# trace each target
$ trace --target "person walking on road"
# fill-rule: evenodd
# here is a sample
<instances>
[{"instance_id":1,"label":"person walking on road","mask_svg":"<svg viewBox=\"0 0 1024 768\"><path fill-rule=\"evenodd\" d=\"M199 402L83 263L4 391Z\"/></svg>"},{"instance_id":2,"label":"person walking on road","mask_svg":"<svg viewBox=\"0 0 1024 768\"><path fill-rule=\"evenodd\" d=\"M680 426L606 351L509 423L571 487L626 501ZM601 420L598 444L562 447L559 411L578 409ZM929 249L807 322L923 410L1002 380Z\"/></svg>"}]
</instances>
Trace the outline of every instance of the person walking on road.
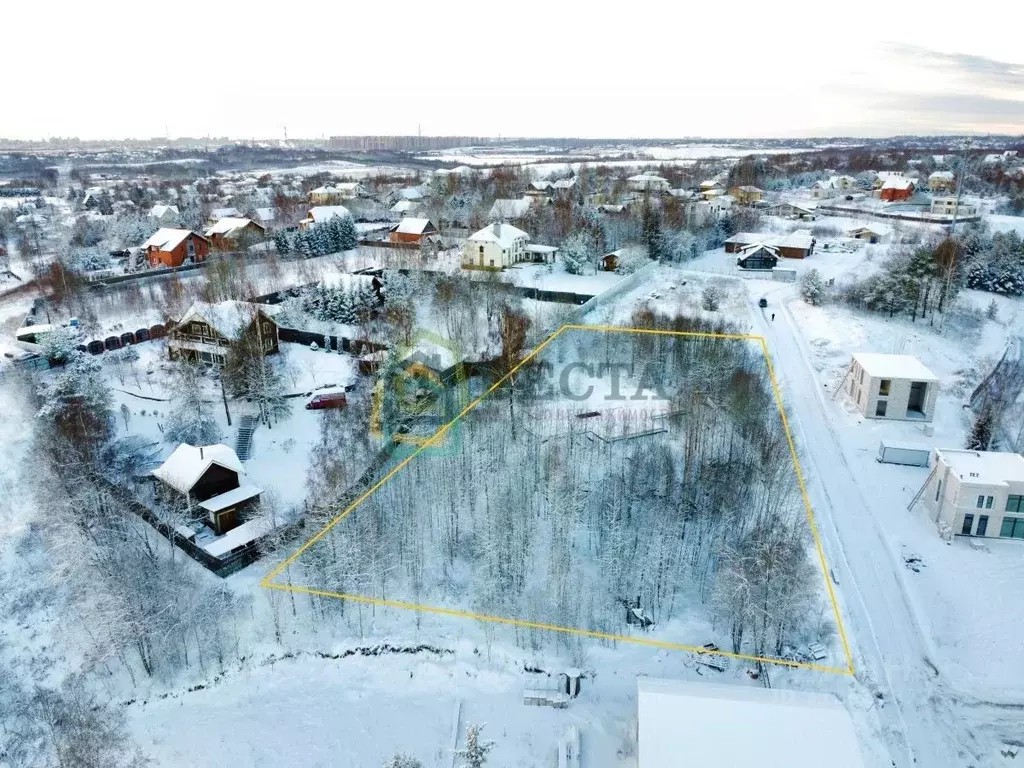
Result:
<instances>
[{"instance_id":1,"label":"person walking on road","mask_svg":"<svg viewBox=\"0 0 1024 768\"><path fill-rule=\"evenodd\" d=\"M771 320L774 321L775 317L775 313L772 313L771 316Z\"/></svg>"}]
</instances>

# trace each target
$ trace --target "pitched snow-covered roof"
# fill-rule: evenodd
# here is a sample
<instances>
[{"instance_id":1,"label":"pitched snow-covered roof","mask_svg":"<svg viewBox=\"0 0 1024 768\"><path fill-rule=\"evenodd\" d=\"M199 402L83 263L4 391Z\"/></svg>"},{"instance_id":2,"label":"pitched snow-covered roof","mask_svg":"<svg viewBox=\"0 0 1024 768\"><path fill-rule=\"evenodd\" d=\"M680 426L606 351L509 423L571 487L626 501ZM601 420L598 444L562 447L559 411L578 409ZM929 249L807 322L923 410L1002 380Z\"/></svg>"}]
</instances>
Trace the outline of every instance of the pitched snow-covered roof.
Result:
<instances>
[{"instance_id":1,"label":"pitched snow-covered roof","mask_svg":"<svg viewBox=\"0 0 1024 768\"><path fill-rule=\"evenodd\" d=\"M174 249L190 235L194 235L205 240L206 238L188 229L174 228L161 228L148 239L140 246L144 249L154 247L162 251L170 251Z\"/></svg>"},{"instance_id":2,"label":"pitched snow-covered roof","mask_svg":"<svg viewBox=\"0 0 1024 768\"><path fill-rule=\"evenodd\" d=\"M238 340L241 336L243 329L248 326L257 312L270 316L276 313L276 309L271 306L232 300L214 304L198 301L194 302L179 322L179 326L195 319L204 321L226 339L233 340Z\"/></svg>"},{"instance_id":3,"label":"pitched snow-covered roof","mask_svg":"<svg viewBox=\"0 0 1024 768\"><path fill-rule=\"evenodd\" d=\"M1011 452L980 451L961 449L935 449L936 455L959 476L963 482L972 484L999 485L1011 482L1024 482L1024 458L1019 454Z\"/></svg>"},{"instance_id":4,"label":"pitched snow-covered roof","mask_svg":"<svg viewBox=\"0 0 1024 768\"><path fill-rule=\"evenodd\" d=\"M308 217L316 223L321 223L335 217L342 217L351 216L350 212L346 207L339 205L331 206L317 206L310 209Z\"/></svg>"},{"instance_id":5,"label":"pitched snow-covered roof","mask_svg":"<svg viewBox=\"0 0 1024 768\"><path fill-rule=\"evenodd\" d=\"M391 207L390 211L396 213L406 213L416 209L419 205L418 201L413 201L402 199L397 202Z\"/></svg>"},{"instance_id":6,"label":"pitched snow-covered roof","mask_svg":"<svg viewBox=\"0 0 1024 768\"><path fill-rule=\"evenodd\" d=\"M262 492L262 488L247 484L241 484L239 487L208 499L200 503L199 506L204 509L211 512L217 512L232 506L236 505L260 495Z\"/></svg>"},{"instance_id":7,"label":"pitched snow-covered roof","mask_svg":"<svg viewBox=\"0 0 1024 768\"><path fill-rule=\"evenodd\" d=\"M424 193L420 187L407 187L398 190L399 197L406 200L414 201L423 199Z\"/></svg>"},{"instance_id":8,"label":"pitched snow-covered roof","mask_svg":"<svg viewBox=\"0 0 1024 768\"><path fill-rule=\"evenodd\" d=\"M493 223L471 235L468 239L474 242L494 242L505 248L511 247L517 238L522 238L529 239L528 233L512 225L505 223Z\"/></svg>"},{"instance_id":9,"label":"pitched snow-covered roof","mask_svg":"<svg viewBox=\"0 0 1024 768\"><path fill-rule=\"evenodd\" d=\"M770 242L774 246L808 250L812 247L814 240L812 233L806 229L798 229L780 238L774 239Z\"/></svg>"},{"instance_id":10,"label":"pitched snow-covered roof","mask_svg":"<svg viewBox=\"0 0 1024 768\"><path fill-rule=\"evenodd\" d=\"M743 259L757 254L763 251L769 255L779 259L779 253L778 248L762 242L757 242L746 246L740 249L738 258Z\"/></svg>"},{"instance_id":11,"label":"pitched snow-covered roof","mask_svg":"<svg viewBox=\"0 0 1024 768\"><path fill-rule=\"evenodd\" d=\"M515 219L522 218L528 212L532 202L530 197L524 197L520 199L496 199L489 213L489 218Z\"/></svg>"},{"instance_id":12,"label":"pitched snow-covered roof","mask_svg":"<svg viewBox=\"0 0 1024 768\"><path fill-rule=\"evenodd\" d=\"M667 185L668 181L662 177L652 174L638 174L628 178L628 181L638 183L646 183L663 184Z\"/></svg>"},{"instance_id":13,"label":"pitched snow-covered roof","mask_svg":"<svg viewBox=\"0 0 1024 768\"><path fill-rule=\"evenodd\" d=\"M638 768L664 768L668 766L726 766L732 768L865 768L850 714L835 695L738 684L727 685L641 677L637 679L638 697ZM743 736L737 737L737 728L742 728Z\"/></svg>"},{"instance_id":14,"label":"pitched snow-covered roof","mask_svg":"<svg viewBox=\"0 0 1024 768\"><path fill-rule=\"evenodd\" d=\"M255 210L256 216L259 221L265 223L274 221L277 217L277 211L275 207L260 207Z\"/></svg>"},{"instance_id":15,"label":"pitched snow-covered roof","mask_svg":"<svg viewBox=\"0 0 1024 768\"><path fill-rule=\"evenodd\" d=\"M152 207L150 211L150 216L156 218L163 218L166 214L170 213L175 216L179 216L179 210L177 206L173 205L157 204Z\"/></svg>"},{"instance_id":16,"label":"pitched snow-covered roof","mask_svg":"<svg viewBox=\"0 0 1024 768\"><path fill-rule=\"evenodd\" d=\"M228 236L252 224L262 229L262 225L255 222L248 218L228 217L219 220L211 227L206 230L204 234L209 237L215 234Z\"/></svg>"},{"instance_id":17,"label":"pitched snow-covered roof","mask_svg":"<svg viewBox=\"0 0 1024 768\"><path fill-rule=\"evenodd\" d=\"M211 220L216 221L223 218L232 217L240 217L241 213L236 207L226 207L224 208L216 208L211 210L210 217Z\"/></svg>"},{"instance_id":18,"label":"pitched snow-covered roof","mask_svg":"<svg viewBox=\"0 0 1024 768\"><path fill-rule=\"evenodd\" d=\"M934 171L929 176L929 181L938 180L953 181L955 177L953 171Z\"/></svg>"},{"instance_id":19,"label":"pitched snow-covered roof","mask_svg":"<svg viewBox=\"0 0 1024 768\"><path fill-rule=\"evenodd\" d=\"M912 179L901 176L889 176L884 182L881 189L887 189L906 190L912 188L914 184Z\"/></svg>"},{"instance_id":20,"label":"pitched snow-covered roof","mask_svg":"<svg viewBox=\"0 0 1024 768\"><path fill-rule=\"evenodd\" d=\"M568 179L560 179L553 182L551 186L555 189L569 189L573 188L576 184L576 178L570 178Z\"/></svg>"},{"instance_id":21,"label":"pitched snow-covered roof","mask_svg":"<svg viewBox=\"0 0 1024 768\"><path fill-rule=\"evenodd\" d=\"M330 194L349 193L357 191L363 187L359 182L342 182L339 183L324 185L312 190L311 194Z\"/></svg>"},{"instance_id":22,"label":"pitched snow-covered roof","mask_svg":"<svg viewBox=\"0 0 1024 768\"><path fill-rule=\"evenodd\" d=\"M393 231L402 234L422 234L429 226L433 226L428 218L403 218Z\"/></svg>"},{"instance_id":23,"label":"pitched snow-covered roof","mask_svg":"<svg viewBox=\"0 0 1024 768\"><path fill-rule=\"evenodd\" d=\"M873 378L907 379L936 382L940 380L918 359L911 355L860 352L853 355L853 359L857 361L863 370Z\"/></svg>"},{"instance_id":24,"label":"pitched snow-covered roof","mask_svg":"<svg viewBox=\"0 0 1024 768\"><path fill-rule=\"evenodd\" d=\"M152 472L153 476L183 494L187 494L213 463L244 476L245 471L235 451L223 444L199 447L182 442L172 453L163 464Z\"/></svg>"},{"instance_id":25,"label":"pitched snow-covered roof","mask_svg":"<svg viewBox=\"0 0 1024 768\"><path fill-rule=\"evenodd\" d=\"M539 191L546 191L550 190L553 186L551 182L547 181L531 181L531 186L534 190Z\"/></svg>"}]
</instances>

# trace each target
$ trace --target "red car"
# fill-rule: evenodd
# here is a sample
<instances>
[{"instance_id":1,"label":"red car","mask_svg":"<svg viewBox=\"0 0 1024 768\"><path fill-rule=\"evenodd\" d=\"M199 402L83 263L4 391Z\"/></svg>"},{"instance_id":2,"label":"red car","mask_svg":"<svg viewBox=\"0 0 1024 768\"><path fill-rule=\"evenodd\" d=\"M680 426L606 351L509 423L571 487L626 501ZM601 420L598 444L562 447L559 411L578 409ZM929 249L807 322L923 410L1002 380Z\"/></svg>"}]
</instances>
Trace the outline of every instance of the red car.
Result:
<instances>
[{"instance_id":1,"label":"red car","mask_svg":"<svg viewBox=\"0 0 1024 768\"><path fill-rule=\"evenodd\" d=\"M313 395L304 407L308 410L336 408L346 407L347 402L345 392L326 392Z\"/></svg>"}]
</instances>

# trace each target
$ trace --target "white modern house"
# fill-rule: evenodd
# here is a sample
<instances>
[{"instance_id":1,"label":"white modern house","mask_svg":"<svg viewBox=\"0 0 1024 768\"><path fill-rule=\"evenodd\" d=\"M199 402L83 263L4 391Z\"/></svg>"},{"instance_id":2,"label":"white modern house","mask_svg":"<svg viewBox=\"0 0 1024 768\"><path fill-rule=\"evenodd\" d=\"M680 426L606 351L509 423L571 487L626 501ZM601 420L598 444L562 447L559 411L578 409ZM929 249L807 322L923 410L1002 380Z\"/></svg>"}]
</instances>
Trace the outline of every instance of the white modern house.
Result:
<instances>
[{"instance_id":1,"label":"white modern house","mask_svg":"<svg viewBox=\"0 0 1024 768\"><path fill-rule=\"evenodd\" d=\"M638 768L863 768L864 764L850 714L835 695L738 684L729 685L640 677L637 681L638 695L637 728Z\"/></svg>"},{"instance_id":2,"label":"white modern house","mask_svg":"<svg viewBox=\"0 0 1024 768\"><path fill-rule=\"evenodd\" d=\"M978 206L974 203L961 199L958 205L956 196L935 196L932 200L930 208L930 213L935 216L943 216L952 218L954 214L959 218L964 218L973 217L978 215Z\"/></svg>"},{"instance_id":3,"label":"white modern house","mask_svg":"<svg viewBox=\"0 0 1024 768\"><path fill-rule=\"evenodd\" d=\"M931 458L932 470L920 494L920 499L934 522L942 529L956 535L1024 539L1024 458L1020 454L1008 452L990 452L960 449L934 449Z\"/></svg>"},{"instance_id":4,"label":"white modern house","mask_svg":"<svg viewBox=\"0 0 1024 768\"><path fill-rule=\"evenodd\" d=\"M855 353L845 379L848 394L865 417L882 419L932 421L939 387L939 379L915 357L910 355L873 353Z\"/></svg>"},{"instance_id":5,"label":"white modern house","mask_svg":"<svg viewBox=\"0 0 1024 768\"><path fill-rule=\"evenodd\" d=\"M510 224L495 222L480 230L469 237L463 245L461 261L462 268L473 269L502 269L520 262L532 260L533 256L526 251L530 237L526 232Z\"/></svg>"}]
</instances>

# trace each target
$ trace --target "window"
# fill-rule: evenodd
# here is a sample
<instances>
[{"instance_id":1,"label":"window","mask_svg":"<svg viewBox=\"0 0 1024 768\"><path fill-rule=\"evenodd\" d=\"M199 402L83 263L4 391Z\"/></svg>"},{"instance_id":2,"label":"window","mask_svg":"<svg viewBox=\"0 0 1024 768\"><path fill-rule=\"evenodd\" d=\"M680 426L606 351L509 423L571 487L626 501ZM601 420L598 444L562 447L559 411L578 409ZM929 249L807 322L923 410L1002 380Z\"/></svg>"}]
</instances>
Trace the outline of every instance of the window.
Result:
<instances>
[{"instance_id":1,"label":"window","mask_svg":"<svg viewBox=\"0 0 1024 768\"><path fill-rule=\"evenodd\" d=\"M935 501L939 501L938 500L940 496L942 484L942 480L940 479L937 484L935 497Z\"/></svg>"},{"instance_id":2,"label":"window","mask_svg":"<svg viewBox=\"0 0 1024 768\"><path fill-rule=\"evenodd\" d=\"M1000 532L1000 537L1007 538L1011 538L1024 539L1024 518L1018 518L1008 517L1003 519Z\"/></svg>"},{"instance_id":3,"label":"window","mask_svg":"<svg viewBox=\"0 0 1024 768\"><path fill-rule=\"evenodd\" d=\"M863 385L864 379L864 370L862 369L861 368L859 380L859 384Z\"/></svg>"},{"instance_id":4,"label":"window","mask_svg":"<svg viewBox=\"0 0 1024 768\"><path fill-rule=\"evenodd\" d=\"M883 400L879 400L876 404L876 410L875 415L881 417L886 416L887 406L887 401Z\"/></svg>"},{"instance_id":5,"label":"window","mask_svg":"<svg viewBox=\"0 0 1024 768\"><path fill-rule=\"evenodd\" d=\"M483 255L484 253L484 246L480 245L482 246L479 246L479 251L480 255Z\"/></svg>"},{"instance_id":6,"label":"window","mask_svg":"<svg viewBox=\"0 0 1024 768\"><path fill-rule=\"evenodd\" d=\"M1020 495L1010 495L1007 497L1006 510L1007 512L1024 513L1024 496Z\"/></svg>"},{"instance_id":7,"label":"window","mask_svg":"<svg viewBox=\"0 0 1024 768\"><path fill-rule=\"evenodd\" d=\"M973 526L974 518L974 514L965 514L963 522L962 531L961 530L962 535L971 535Z\"/></svg>"},{"instance_id":8,"label":"window","mask_svg":"<svg viewBox=\"0 0 1024 768\"><path fill-rule=\"evenodd\" d=\"M976 508L980 509L984 507L985 495L980 495L977 497Z\"/></svg>"},{"instance_id":9,"label":"window","mask_svg":"<svg viewBox=\"0 0 1024 768\"><path fill-rule=\"evenodd\" d=\"M989 518L987 515L984 515L979 517L977 529L976 534L978 536L985 536L987 533L987 526Z\"/></svg>"},{"instance_id":10,"label":"window","mask_svg":"<svg viewBox=\"0 0 1024 768\"><path fill-rule=\"evenodd\" d=\"M879 387L879 396L887 396L890 394L891 380L885 379L881 379Z\"/></svg>"},{"instance_id":11,"label":"window","mask_svg":"<svg viewBox=\"0 0 1024 768\"><path fill-rule=\"evenodd\" d=\"M987 496L985 503L985 509L992 509L994 500L994 496Z\"/></svg>"}]
</instances>

